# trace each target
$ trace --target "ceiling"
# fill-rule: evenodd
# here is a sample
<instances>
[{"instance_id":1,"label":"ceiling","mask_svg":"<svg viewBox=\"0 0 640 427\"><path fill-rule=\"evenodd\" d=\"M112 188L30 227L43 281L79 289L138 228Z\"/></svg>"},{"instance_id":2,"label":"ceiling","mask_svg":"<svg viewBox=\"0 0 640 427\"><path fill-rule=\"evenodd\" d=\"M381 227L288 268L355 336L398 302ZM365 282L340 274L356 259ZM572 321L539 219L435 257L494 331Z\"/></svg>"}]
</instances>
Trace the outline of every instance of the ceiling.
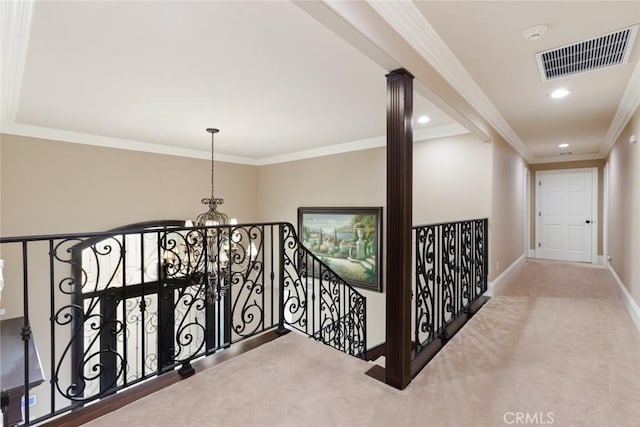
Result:
<instances>
[{"instance_id":1,"label":"ceiling","mask_svg":"<svg viewBox=\"0 0 640 427\"><path fill-rule=\"evenodd\" d=\"M435 67L459 97L463 98L530 162L603 158L640 98L640 41L636 41L627 64L546 82L540 79L534 53L590 38L640 22L640 2L320 2L126 2L100 1L84 2L15 2L17 9L3 15L3 132L146 151L207 158L209 146L208 126L222 129L216 140L217 159L252 164L264 164L385 145L386 73L395 67L419 67L377 38L382 31L380 17L396 30L395 39L414 47L413 56ZM487 134L456 103L455 96L443 97L428 90L434 82L415 73L419 89L414 94L414 118L424 114L432 117L428 125L414 121L416 140L466 133L462 125L480 136ZM523 30L542 23L549 28L540 40L531 43L522 37ZM570 97L552 101L548 93L560 86L571 89ZM571 155L560 157L560 142L570 143ZM366 7L378 15L361 13Z\"/></svg>"},{"instance_id":2,"label":"ceiling","mask_svg":"<svg viewBox=\"0 0 640 427\"><path fill-rule=\"evenodd\" d=\"M597 155L618 107L640 54L640 42L636 42L627 64L542 82L535 57L536 53L592 38L609 32L640 23L640 2L602 2L416 2L420 11L429 21L436 31L535 157L540 158L557 155L564 151L570 151L575 155ZM547 25L548 29L539 40L531 42L522 37L522 33L529 28L541 24ZM561 100L550 99L549 94L559 87L572 91L570 96ZM558 148L559 143L570 143L569 149Z\"/></svg>"}]
</instances>

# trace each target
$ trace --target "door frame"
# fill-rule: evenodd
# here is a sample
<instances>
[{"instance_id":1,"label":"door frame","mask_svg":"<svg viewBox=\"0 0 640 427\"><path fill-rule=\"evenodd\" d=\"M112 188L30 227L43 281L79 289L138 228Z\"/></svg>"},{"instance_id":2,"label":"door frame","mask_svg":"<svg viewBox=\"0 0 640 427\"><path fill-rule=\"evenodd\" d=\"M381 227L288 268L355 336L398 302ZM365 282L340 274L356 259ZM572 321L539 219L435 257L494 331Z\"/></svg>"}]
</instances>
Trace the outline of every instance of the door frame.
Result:
<instances>
[{"instance_id":1,"label":"door frame","mask_svg":"<svg viewBox=\"0 0 640 427\"><path fill-rule=\"evenodd\" d=\"M599 263L606 266L609 262L609 256L608 239L609 229L608 220L609 214L608 210L609 190L609 184L610 180L609 175L609 162L606 162L603 169L603 206L602 210L603 214L602 225L603 239L602 243L603 249L602 258Z\"/></svg>"},{"instance_id":2,"label":"door frame","mask_svg":"<svg viewBox=\"0 0 640 427\"><path fill-rule=\"evenodd\" d=\"M524 207L524 255L526 257L531 257L534 255L531 249L531 182L532 176L530 168L525 168L524 191L524 199L523 203Z\"/></svg>"},{"instance_id":3,"label":"door frame","mask_svg":"<svg viewBox=\"0 0 640 427\"><path fill-rule=\"evenodd\" d=\"M539 170L535 172L535 178L534 185L544 175L561 174L575 172L590 172L592 177L592 197L591 216L592 220L591 239L591 264L597 264L598 232L599 221L598 214L598 167L588 167L586 168L554 169L555 170ZM539 184L537 184L535 194L535 248L534 250L536 258L540 258L540 252L539 241L540 243L541 218L539 215L541 203L541 192L538 190Z\"/></svg>"}]
</instances>

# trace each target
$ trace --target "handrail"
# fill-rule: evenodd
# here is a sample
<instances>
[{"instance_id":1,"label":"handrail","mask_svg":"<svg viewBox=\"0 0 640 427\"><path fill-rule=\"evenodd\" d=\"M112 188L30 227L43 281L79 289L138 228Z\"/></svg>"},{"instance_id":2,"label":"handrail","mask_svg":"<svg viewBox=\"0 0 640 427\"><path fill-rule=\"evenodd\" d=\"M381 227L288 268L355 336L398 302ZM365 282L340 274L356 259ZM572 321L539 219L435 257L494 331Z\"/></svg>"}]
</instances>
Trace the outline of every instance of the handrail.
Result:
<instances>
[{"instance_id":1,"label":"handrail","mask_svg":"<svg viewBox=\"0 0 640 427\"><path fill-rule=\"evenodd\" d=\"M4 259L5 292L12 286L21 286L22 310L8 315L24 317L21 335L25 344L23 358L29 364L29 343L37 342L46 382L36 388L21 386L25 402L36 393L38 405L34 408L24 407L25 425L31 425L80 407L150 378L177 368L185 375L192 373L191 361L267 331L293 329L349 354L362 357L366 346L366 299L299 242L293 225L285 221L197 227L186 227L178 220L141 222L104 232L57 234L0 238Z\"/></svg>"},{"instance_id":2,"label":"handrail","mask_svg":"<svg viewBox=\"0 0 640 427\"><path fill-rule=\"evenodd\" d=\"M138 234L141 231L148 230L158 223L157 228L161 229L166 226L171 226L171 230L184 231L195 229L202 230L217 229L235 227L260 226L265 226L276 225L281 226L288 225L292 226L290 222L268 222L246 223L231 225L223 225L201 226L188 227L184 226L184 220L159 220L157 221L147 221L119 227L107 231L93 232L86 232L64 233L36 235L24 235L5 237L0 237L0 244L7 243L34 242L34 241L55 240L77 238L100 237L107 237L115 235L113 234L124 235Z\"/></svg>"},{"instance_id":3,"label":"handrail","mask_svg":"<svg viewBox=\"0 0 640 427\"><path fill-rule=\"evenodd\" d=\"M471 219L454 221L435 223L413 225L412 228L414 230L421 228L430 227L436 227L446 225L451 225L465 223L480 221L484 221L488 219L484 218L473 218L475 219Z\"/></svg>"}]
</instances>

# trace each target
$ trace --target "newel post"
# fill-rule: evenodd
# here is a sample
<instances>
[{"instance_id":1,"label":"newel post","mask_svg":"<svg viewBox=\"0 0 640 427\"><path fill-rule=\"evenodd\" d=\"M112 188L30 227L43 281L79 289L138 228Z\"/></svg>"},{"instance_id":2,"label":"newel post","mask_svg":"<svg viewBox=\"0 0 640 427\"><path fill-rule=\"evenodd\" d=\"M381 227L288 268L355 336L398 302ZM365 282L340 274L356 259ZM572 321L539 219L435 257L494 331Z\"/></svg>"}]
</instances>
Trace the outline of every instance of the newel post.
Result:
<instances>
[{"instance_id":1,"label":"newel post","mask_svg":"<svg viewBox=\"0 0 640 427\"><path fill-rule=\"evenodd\" d=\"M412 126L413 94L413 75L403 69L393 71L386 75L387 83L387 205L386 226L387 233L386 272L386 355L385 382L390 385L403 390L411 381L411 310L412 238L412 186L413 146Z\"/></svg>"}]
</instances>

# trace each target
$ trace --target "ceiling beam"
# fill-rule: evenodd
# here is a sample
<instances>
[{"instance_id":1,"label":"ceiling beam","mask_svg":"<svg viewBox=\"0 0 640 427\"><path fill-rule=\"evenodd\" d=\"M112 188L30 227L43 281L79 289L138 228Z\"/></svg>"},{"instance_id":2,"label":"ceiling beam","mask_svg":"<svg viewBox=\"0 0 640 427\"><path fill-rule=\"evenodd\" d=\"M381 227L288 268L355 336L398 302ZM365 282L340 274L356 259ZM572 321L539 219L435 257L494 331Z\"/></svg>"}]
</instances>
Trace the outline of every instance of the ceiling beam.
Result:
<instances>
[{"instance_id":1,"label":"ceiling beam","mask_svg":"<svg viewBox=\"0 0 640 427\"><path fill-rule=\"evenodd\" d=\"M381 16L408 42L425 61L429 63L446 82L459 93L470 106L524 158L531 163L534 157L515 132L461 63L412 1L394 2L369 1L369 5ZM479 127L485 127L483 122ZM492 133L488 129L486 133Z\"/></svg>"},{"instance_id":2,"label":"ceiling beam","mask_svg":"<svg viewBox=\"0 0 640 427\"><path fill-rule=\"evenodd\" d=\"M367 2L317 1L296 1L295 4L325 26L386 70L390 71L399 68L406 68L415 76L414 89L450 117L455 120L483 141L491 141L495 132L473 107L383 18Z\"/></svg>"},{"instance_id":3,"label":"ceiling beam","mask_svg":"<svg viewBox=\"0 0 640 427\"><path fill-rule=\"evenodd\" d=\"M31 28L34 0L24 0L20 1L0 1L1 28L1 49L2 53L0 107L0 125L2 130L15 121L19 104L19 98L21 90L23 73L25 65Z\"/></svg>"}]
</instances>

